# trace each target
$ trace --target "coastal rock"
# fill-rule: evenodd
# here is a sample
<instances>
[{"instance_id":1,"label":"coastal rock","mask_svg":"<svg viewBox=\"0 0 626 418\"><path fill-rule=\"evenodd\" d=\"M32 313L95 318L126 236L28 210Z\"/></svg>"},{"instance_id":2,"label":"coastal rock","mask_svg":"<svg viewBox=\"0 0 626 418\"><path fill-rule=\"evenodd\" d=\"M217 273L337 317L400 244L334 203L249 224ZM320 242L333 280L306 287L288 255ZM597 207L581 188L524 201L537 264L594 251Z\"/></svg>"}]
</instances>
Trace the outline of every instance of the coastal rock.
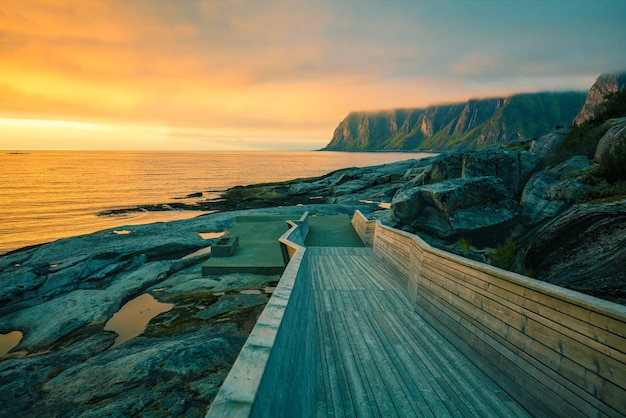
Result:
<instances>
[{"instance_id":1,"label":"coastal rock","mask_svg":"<svg viewBox=\"0 0 626 418\"><path fill-rule=\"evenodd\" d=\"M200 409L196 412L201 415L210 403L226 373L223 369L216 368L216 365L225 365L233 362L245 337L232 326L217 330L210 328L168 339L156 339L140 338L124 347L108 351L66 369L46 381L42 388L48 396L36 406L39 411L52 411L56 414L67 416L139 415L168 411L168 415L175 416L187 415L193 409ZM193 403L189 401L190 394L195 394ZM236 345L229 342L238 339ZM203 387L201 392L193 389Z\"/></svg>"},{"instance_id":2,"label":"coastal rock","mask_svg":"<svg viewBox=\"0 0 626 418\"><path fill-rule=\"evenodd\" d=\"M480 177L452 179L413 188L404 188L396 193L393 199L391 209L391 215L396 223L407 224L418 230L424 231L440 238L448 238L461 231L472 229L478 229L499 224L508 220L515 214L510 202L506 202L511 196L502 183L492 175Z\"/></svg>"},{"instance_id":3,"label":"coastal rock","mask_svg":"<svg viewBox=\"0 0 626 418\"><path fill-rule=\"evenodd\" d=\"M611 120L605 123L610 126L606 133L600 140L596 149L595 155L595 159L600 162L603 162L607 155L615 153L617 148L626 146L626 118L618 118L620 119Z\"/></svg>"},{"instance_id":4,"label":"coastal rock","mask_svg":"<svg viewBox=\"0 0 626 418\"><path fill-rule=\"evenodd\" d=\"M614 203L577 205L543 227L535 237L525 254L525 265L534 272L535 278L619 303L626 303L626 246L626 199Z\"/></svg>"},{"instance_id":5,"label":"coastal rock","mask_svg":"<svg viewBox=\"0 0 626 418\"><path fill-rule=\"evenodd\" d=\"M626 88L626 72L622 72L620 73L614 73L602 74L598 77L589 91L582 108L575 118L573 122L576 125L580 125L588 121L595 119L599 112L602 110L606 94L613 93L622 90Z\"/></svg>"},{"instance_id":6,"label":"coastal rock","mask_svg":"<svg viewBox=\"0 0 626 418\"><path fill-rule=\"evenodd\" d=\"M511 193L518 194L522 189L524 185L537 165L537 160L532 153L521 151L515 151L503 149L489 149L473 152L460 152L450 153L447 162L447 178L459 177L464 178L474 177L491 176L498 178Z\"/></svg>"},{"instance_id":7,"label":"coastal rock","mask_svg":"<svg viewBox=\"0 0 626 418\"><path fill-rule=\"evenodd\" d=\"M338 196L350 194L360 191L369 187L370 183L362 179L355 179L342 183L331 190L331 196Z\"/></svg>"},{"instance_id":8,"label":"coastal rock","mask_svg":"<svg viewBox=\"0 0 626 418\"><path fill-rule=\"evenodd\" d=\"M299 196L316 191L322 189L318 183L296 183L291 185L290 184L288 191L288 195L293 196Z\"/></svg>"},{"instance_id":9,"label":"coastal rock","mask_svg":"<svg viewBox=\"0 0 626 418\"><path fill-rule=\"evenodd\" d=\"M581 192L591 187L581 181L585 171L592 168L587 158L583 156L576 156L552 169L536 173L528 182L522 194L521 202L522 210L522 219L525 224L530 226L535 225L555 217L573 204Z\"/></svg>"},{"instance_id":10,"label":"coastal rock","mask_svg":"<svg viewBox=\"0 0 626 418\"><path fill-rule=\"evenodd\" d=\"M532 141L529 152L539 160L543 160L552 155L562 143L567 135L572 131L568 128L562 128L552 132L551 132L533 141Z\"/></svg>"},{"instance_id":11,"label":"coastal rock","mask_svg":"<svg viewBox=\"0 0 626 418\"><path fill-rule=\"evenodd\" d=\"M186 220L113 229L67 239L0 256L0 332L20 331L24 334L19 344L0 360L0 401L3 415L26 417L55 416L203 416L224 379L279 279L276 275L231 274L202 278L199 263L205 256L185 257L199 248L207 247L216 239L203 240L197 232L223 230L233 225L237 216L251 213L251 211L217 213ZM175 305L171 309L151 319L143 333L115 347L116 333L104 330L105 324L123 304L147 292L157 300ZM299 218L304 211L320 214L352 213L357 206L366 213L367 206L311 205L254 210L255 214L281 213Z\"/></svg>"}]
</instances>

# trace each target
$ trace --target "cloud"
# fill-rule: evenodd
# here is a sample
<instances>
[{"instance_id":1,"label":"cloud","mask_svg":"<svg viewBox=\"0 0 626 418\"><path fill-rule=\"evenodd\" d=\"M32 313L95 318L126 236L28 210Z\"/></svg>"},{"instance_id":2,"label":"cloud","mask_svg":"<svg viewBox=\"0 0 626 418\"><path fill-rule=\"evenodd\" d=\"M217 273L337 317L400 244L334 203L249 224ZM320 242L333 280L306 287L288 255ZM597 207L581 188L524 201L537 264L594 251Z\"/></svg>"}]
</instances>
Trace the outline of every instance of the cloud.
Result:
<instances>
[{"instance_id":1,"label":"cloud","mask_svg":"<svg viewBox=\"0 0 626 418\"><path fill-rule=\"evenodd\" d=\"M0 113L26 117L57 118L64 120L92 120L170 127L174 130L197 129L203 132L233 132L223 138L232 142L239 132L242 143L262 145L250 139L250 132L287 132L301 140L299 130L316 136L323 146L336 125L349 111L418 106L526 91L588 88L599 73L626 69L626 56L617 53L626 42L626 32L619 17L626 13L626 3L613 1L577 2L530 2L523 1L421 2L390 1L384 2L240 1L96 0L4 0L0 18ZM194 144L205 135L194 136Z\"/></svg>"}]
</instances>

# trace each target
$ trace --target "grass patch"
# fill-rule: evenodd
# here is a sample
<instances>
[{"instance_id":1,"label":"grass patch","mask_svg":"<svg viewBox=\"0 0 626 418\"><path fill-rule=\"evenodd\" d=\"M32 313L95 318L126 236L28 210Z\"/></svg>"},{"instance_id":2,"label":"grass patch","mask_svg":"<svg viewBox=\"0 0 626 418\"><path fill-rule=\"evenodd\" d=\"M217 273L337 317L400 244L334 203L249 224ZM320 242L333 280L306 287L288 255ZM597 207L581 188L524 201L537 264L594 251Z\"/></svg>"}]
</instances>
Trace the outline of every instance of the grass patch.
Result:
<instances>
[{"instance_id":1,"label":"grass patch","mask_svg":"<svg viewBox=\"0 0 626 418\"><path fill-rule=\"evenodd\" d=\"M603 156L598 169L598 174L610 183L614 183L622 180L626 180L626 138L621 138L621 141L615 143L611 152Z\"/></svg>"},{"instance_id":2,"label":"grass patch","mask_svg":"<svg viewBox=\"0 0 626 418\"><path fill-rule=\"evenodd\" d=\"M592 187L591 189L580 193L577 199L579 203L589 203L594 204L607 203L620 200L626 198L626 180L617 181L613 183L609 183L606 179L595 176L590 176L589 179Z\"/></svg>"},{"instance_id":3,"label":"grass patch","mask_svg":"<svg viewBox=\"0 0 626 418\"><path fill-rule=\"evenodd\" d=\"M517 247L513 239L509 237L504 244L498 245L495 251L490 254L489 256L493 265L505 269L510 269L513 264L515 260Z\"/></svg>"},{"instance_id":4,"label":"grass patch","mask_svg":"<svg viewBox=\"0 0 626 418\"><path fill-rule=\"evenodd\" d=\"M555 166L577 155L583 155L590 159L594 158L596 149L599 142L608 129L607 127L602 125L598 126L592 123L585 123L579 126L573 126L571 132L565 137L563 141L550 157L546 159L545 167Z\"/></svg>"},{"instance_id":5,"label":"grass patch","mask_svg":"<svg viewBox=\"0 0 626 418\"><path fill-rule=\"evenodd\" d=\"M462 237L462 238L459 239L458 243L461 248L465 254L469 254L470 252L470 247L471 245L469 241Z\"/></svg>"}]
</instances>

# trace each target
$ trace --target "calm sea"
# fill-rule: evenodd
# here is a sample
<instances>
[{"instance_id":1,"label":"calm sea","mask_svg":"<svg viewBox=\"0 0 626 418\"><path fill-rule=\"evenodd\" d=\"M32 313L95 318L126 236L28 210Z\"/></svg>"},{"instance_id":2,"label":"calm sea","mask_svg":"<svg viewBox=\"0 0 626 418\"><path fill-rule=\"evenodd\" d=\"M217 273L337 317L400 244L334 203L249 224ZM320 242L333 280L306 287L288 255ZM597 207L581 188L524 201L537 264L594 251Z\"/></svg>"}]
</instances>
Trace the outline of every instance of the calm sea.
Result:
<instances>
[{"instance_id":1,"label":"calm sea","mask_svg":"<svg viewBox=\"0 0 626 418\"><path fill-rule=\"evenodd\" d=\"M155 203L170 203L195 192L204 192L204 200L213 193L238 185L289 180L294 178L318 176L340 168L375 165L413 158L422 158L429 154L385 153L353 153L304 151L300 152L181 152L39 151L24 153L0 151L0 254L22 247L114 227L187 218L198 215L198 212L178 211L136 213L112 216L97 216L103 210Z\"/></svg>"}]
</instances>

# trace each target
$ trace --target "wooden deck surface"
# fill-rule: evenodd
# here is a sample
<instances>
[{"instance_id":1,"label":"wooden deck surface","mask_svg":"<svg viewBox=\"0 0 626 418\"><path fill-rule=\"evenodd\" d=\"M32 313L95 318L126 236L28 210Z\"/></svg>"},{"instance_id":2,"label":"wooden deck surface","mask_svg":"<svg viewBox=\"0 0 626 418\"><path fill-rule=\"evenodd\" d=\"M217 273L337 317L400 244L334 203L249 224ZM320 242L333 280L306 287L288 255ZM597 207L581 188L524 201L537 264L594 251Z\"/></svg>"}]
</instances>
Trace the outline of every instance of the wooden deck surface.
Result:
<instances>
[{"instance_id":1,"label":"wooden deck surface","mask_svg":"<svg viewBox=\"0 0 626 418\"><path fill-rule=\"evenodd\" d=\"M412 309L400 279L374 256L371 248L309 247L307 250L316 299L319 356L317 383L317 413L318 417L369 416L391 417L424 416L529 416L527 412L476 367Z\"/></svg>"}]
</instances>

